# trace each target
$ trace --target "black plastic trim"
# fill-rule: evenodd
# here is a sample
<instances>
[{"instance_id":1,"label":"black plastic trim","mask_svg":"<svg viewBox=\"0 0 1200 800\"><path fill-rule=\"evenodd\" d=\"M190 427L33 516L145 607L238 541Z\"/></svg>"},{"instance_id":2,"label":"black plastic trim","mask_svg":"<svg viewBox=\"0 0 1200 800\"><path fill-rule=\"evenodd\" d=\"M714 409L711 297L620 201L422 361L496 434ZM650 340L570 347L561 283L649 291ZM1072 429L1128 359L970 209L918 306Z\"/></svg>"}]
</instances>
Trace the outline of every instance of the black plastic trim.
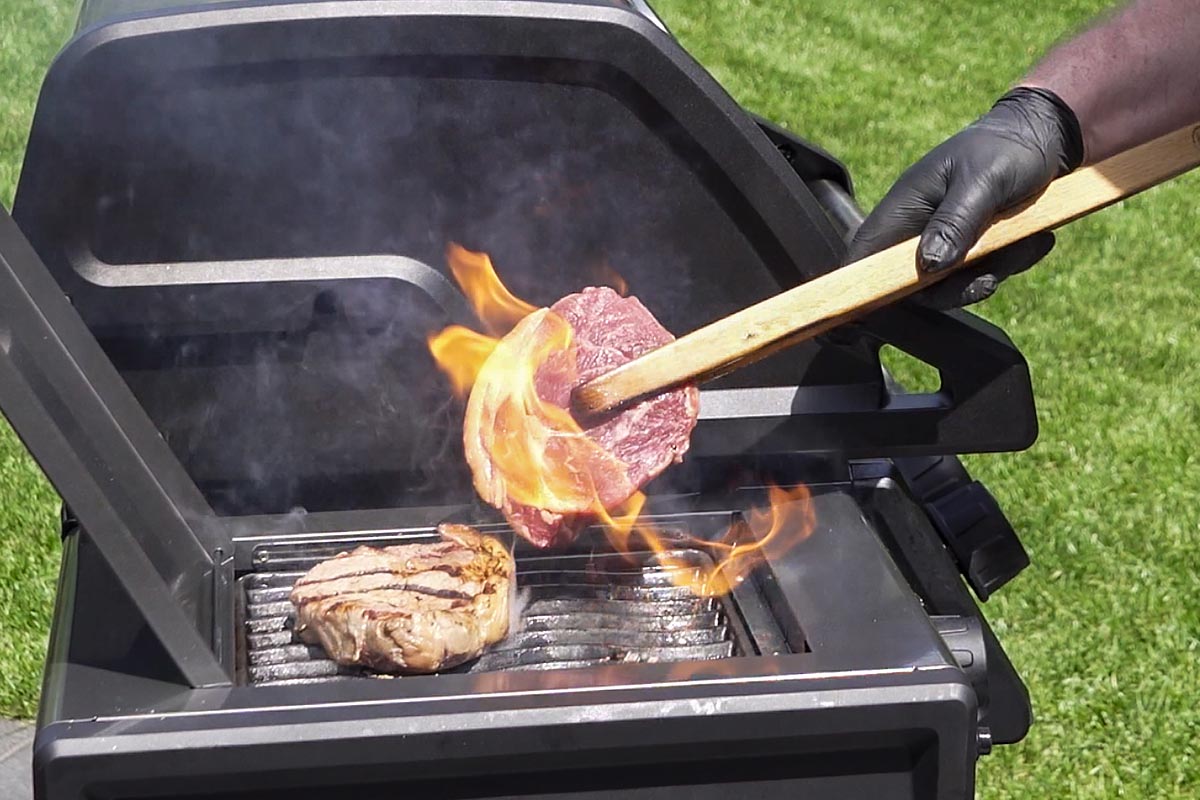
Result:
<instances>
[{"instance_id":1,"label":"black plastic trim","mask_svg":"<svg viewBox=\"0 0 1200 800\"><path fill-rule=\"evenodd\" d=\"M854 194L853 183L849 172L844 163L818 145L791 132L757 115L751 116L796 173L807 183L818 181L829 181L835 183L851 198Z\"/></svg>"},{"instance_id":2,"label":"black plastic trim","mask_svg":"<svg viewBox=\"0 0 1200 800\"><path fill-rule=\"evenodd\" d=\"M944 457L922 459L895 459L895 465L916 499L921 502L942 539L954 556L962 573L981 601L985 601L1029 565L1030 559L1014 530L990 492L979 482L973 480L957 459Z\"/></svg>"},{"instance_id":3,"label":"black plastic trim","mask_svg":"<svg viewBox=\"0 0 1200 800\"><path fill-rule=\"evenodd\" d=\"M211 652L211 551L222 544L219 534L194 530L185 518L208 508L125 384L8 214L0 209L0 407L27 448L73 512L86 521L114 572L126 582L132 601L190 682L198 686L226 683L229 678Z\"/></svg>"},{"instance_id":4,"label":"black plastic trim","mask_svg":"<svg viewBox=\"0 0 1200 800\"><path fill-rule=\"evenodd\" d=\"M1033 713L1028 690L963 582L958 566L923 510L911 502L902 501L892 477L880 477L888 469L885 461L855 465L865 507L871 510L870 517L877 531L909 583L922 599L930 616L957 616L975 620L982 638L987 669L987 704L982 709L978 724L988 732L983 738L996 744L1011 744L1024 739L1032 722Z\"/></svg>"}]
</instances>

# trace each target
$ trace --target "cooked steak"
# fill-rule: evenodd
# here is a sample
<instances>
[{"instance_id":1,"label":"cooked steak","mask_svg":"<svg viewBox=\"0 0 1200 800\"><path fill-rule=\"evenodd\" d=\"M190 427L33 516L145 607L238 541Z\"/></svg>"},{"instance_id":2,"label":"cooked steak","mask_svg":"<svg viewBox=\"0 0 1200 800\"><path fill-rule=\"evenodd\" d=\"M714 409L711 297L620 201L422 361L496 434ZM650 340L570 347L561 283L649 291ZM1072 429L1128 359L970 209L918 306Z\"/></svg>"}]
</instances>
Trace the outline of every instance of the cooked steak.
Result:
<instances>
[{"instance_id":1,"label":"cooked steak","mask_svg":"<svg viewBox=\"0 0 1200 800\"><path fill-rule=\"evenodd\" d=\"M479 656L487 646L503 639L508 634L510 600L515 588L513 557L501 542L464 525L441 525L438 529L443 541L376 548L362 546L318 564L296 582L289 598L296 608L296 631L304 642L321 645L339 664L365 666L382 672L427 673L449 668Z\"/></svg>"},{"instance_id":2,"label":"cooked steak","mask_svg":"<svg viewBox=\"0 0 1200 800\"><path fill-rule=\"evenodd\" d=\"M464 443L477 488L484 499L501 510L516 531L534 544L544 547L570 540L578 529L596 520L596 499L608 511L617 508L670 464L682 460L699 413L699 394L696 386L681 387L641 401L605 419L585 425L583 431L596 448L581 448L568 437L549 437L545 445L545 462L560 472L553 480L586 487L586 491L540 492L546 498L535 505L518 499L532 494L514 490L513 481L528 482L532 476L505 475L494 463L494 442L506 432L502 412L513 387L502 385L513 377L505 371L492 375L485 363L468 404ZM530 354L540 353L555 337L556 318L570 326L570 346L543 359L533 382L540 400L558 409L568 409L573 388L675 339L635 297L623 297L607 287L592 287L561 299L548 310L533 313L515 328L500 344Z\"/></svg>"}]
</instances>

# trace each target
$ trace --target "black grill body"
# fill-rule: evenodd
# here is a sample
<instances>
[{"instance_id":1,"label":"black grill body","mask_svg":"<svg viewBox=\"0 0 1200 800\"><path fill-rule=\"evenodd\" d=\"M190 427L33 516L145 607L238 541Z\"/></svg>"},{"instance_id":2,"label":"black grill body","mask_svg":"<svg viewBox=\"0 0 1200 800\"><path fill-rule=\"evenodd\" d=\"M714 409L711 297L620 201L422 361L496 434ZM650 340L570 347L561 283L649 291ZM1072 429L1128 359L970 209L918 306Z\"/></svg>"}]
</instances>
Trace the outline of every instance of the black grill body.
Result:
<instances>
[{"instance_id":1,"label":"black grill body","mask_svg":"<svg viewBox=\"0 0 1200 800\"><path fill-rule=\"evenodd\" d=\"M1029 725L1028 695L967 589L985 600L1028 562L993 498L964 471L954 454L1023 449L1037 434L1027 366L1002 332L968 315L897 306L706 386L689 457L648 487L650 512L695 565L713 557L711 541L763 503L767 485L808 484L817 526L722 599L697 600L666 584L648 553L617 559L596 531L563 553L515 549L528 600L520 632L478 661L438 676L388 678L341 669L291 636L285 590L299 571L344 547L427 538L440 521L474 522L507 536L474 497L458 443L461 417L426 353L426 334L470 316L442 261L447 241L490 252L514 292L540 305L618 273L669 329L681 333L838 265L857 212L846 170L824 151L739 109L641 2L401 2L145 4L92 1L44 84L13 211L0 225L0 406L64 498L64 557L34 757L38 798L394 797L405 791L449 798L758 796L964 798L973 796L975 761L994 745L1020 740ZM908 395L881 370L878 352L889 343L939 368L941 391Z\"/></svg>"},{"instance_id":2,"label":"black grill body","mask_svg":"<svg viewBox=\"0 0 1200 800\"><path fill-rule=\"evenodd\" d=\"M55 711L44 710L37 758L39 793L46 797L109 796L318 797L341 791L381 798L409 791L429 791L436 797L632 797L783 796L846 797L877 790L884 797L964 797L972 795L974 763L990 733L988 696L1021 689L997 662L979 674L962 665L971 659L990 664L982 629L963 639L944 638L911 586L864 512L870 492L910 507L912 500L890 480L857 490L853 485L819 487L812 502L819 524L810 536L722 601L684 600L654 618L661 628L684 614L723 630L689 655L663 648L578 649L590 663L547 663L523 670L501 650L448 675L379 679L328 669L320 658L256 665L251 658L272 648L244 647L232 687L181 687L143 636L85 533L69 534L52 667ZM259 578L282 553L303 560L362 542L393 542L427 535L427 529L322 531L340 521L311 516L306 534L248 536L236 547L235 564L248 593L263 590ZM704 512L666 517L699 536L729 513ZM526 623L563 612L542 596L526 606ZM527 575L544 559L583 558L519 552L518 563ZM270 608L240 617L249 635L273 615ZM596 601L575 601L574 615L598 610ZM977 616L953 616L960 630L979 623ZM577 547L604 547L586 534Z\"/></svg>"}]
</instances>

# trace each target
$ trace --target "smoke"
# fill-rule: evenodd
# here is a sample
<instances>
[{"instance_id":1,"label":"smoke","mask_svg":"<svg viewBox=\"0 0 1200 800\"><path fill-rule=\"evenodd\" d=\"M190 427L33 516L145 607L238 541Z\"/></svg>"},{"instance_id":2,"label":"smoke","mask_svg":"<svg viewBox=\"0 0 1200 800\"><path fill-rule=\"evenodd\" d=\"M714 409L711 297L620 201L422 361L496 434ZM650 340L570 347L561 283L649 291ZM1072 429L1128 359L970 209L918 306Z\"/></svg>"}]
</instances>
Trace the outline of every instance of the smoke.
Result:
<instances>
[{"instance_id":1,"label":"smoke","mask_svg":"<svg viewBox=\"0 0 1200 800\"><path fill-rule=\"evenodd\" d=\"M518 589L516 580L510 582L509 616L510 614L508 633L510 637L522 631L524 626L524 613L532 599L532 589L528 587Z\"/></svg>"},{"instance_id":2,"label":"smoke","mask_svg":"<svg viewBox=\"0 0 1200 800\"><path fill-rule=\"evenodd\" d=\"M618 274L670 331L680 334L774 292L778 287L706 182L711 171L657 105L592 65L480 57L416 57L379 53L450 52L464 43L450 19L437 31L400 20L374 19L323 25L257 26L253 37L234 29L112 45L130 48L127 63L90 77L72 121L86 134L74 147L91 202L89 248L104 265L160 264L207 281L204 264L269 259L313 280L81 291L72 296L87 318L104 321L110 351L174 450L222 513L274 513L298 506L316 510L471 502L473 493L461 452L461 411L425 349L425 335L449 322L452 312L421 280L327 280L320 258L393 255L416 259L445 277L444 249L450 241L491 254L501 276L516 294L540 306ZM773 381L796 379L785 369ZM54 132L70 143L72 130Z\"/></svg>"}]
</instances>

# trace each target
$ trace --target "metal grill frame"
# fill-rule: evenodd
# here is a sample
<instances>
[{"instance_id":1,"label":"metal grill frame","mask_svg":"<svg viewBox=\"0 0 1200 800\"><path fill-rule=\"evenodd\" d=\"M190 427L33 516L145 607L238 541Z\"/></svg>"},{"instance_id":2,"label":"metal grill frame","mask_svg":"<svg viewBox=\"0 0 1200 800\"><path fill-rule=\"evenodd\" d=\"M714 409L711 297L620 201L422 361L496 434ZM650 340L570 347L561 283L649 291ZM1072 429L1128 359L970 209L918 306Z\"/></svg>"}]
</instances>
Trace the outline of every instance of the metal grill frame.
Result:
<instances>
[{"instance_id":1,"label":"metal grill frame","mask_svg":"<svg viewBox=\"0 0 1200 800\"><path fill-rule=\"evenodd\" d=\"M859 796L843 782L861 776L860 788L873 786L879 771L899 770L899 780L937 780L937 800L967 797L977 756L978 697L867 518L859 492L845 483L813 487L817 531L768 565L760 577L763 605L790 639L803 619L807 652L671 664L618 664L543 672L493 672L276 686L220 686L189 688L123 671L100 671L81 662L94 632L119 642L134 617L108 597L120 587L85 535L68 535L56 630L75 633L54 639L47 681L56 688L55 722L43 726L34 772L55 783L47 798L86 796L84 785L121 797L119 786L160 796L287 786L318 793L355 783L361 797L394 797L400 789L457 797L569 796L582 787L614 786L613 796L633 796L655 776L677 775L687 783L668 796L708 797L764 770L776 770L771 796L790 796L803 787L813 797ZM334 544L428 534L439 520L471 514L445 508L227 521L237 546L230 559L244 575L267 546ZM758 505L756 496L739 494L718 499L724 510L672 514L694 532L729 519L730 509ZM831 795L809 792L829 775L833 758L845 772L830 778ZM662 498L668 510L687 508L688 498ZM912 503L894 487L883 490L902 506ZM152 751L156 777L148 784L144 769ZM625 768L652 762L654 773ZM748 621L757 608L738 603ZM771 754L788 753L787 763L771 760ZM233 600L233 582L222 588Z\"/></svg>"},{"instance_id":2,"label":"metal grill frame","mask_svg":"<svg viewBox=\"0 0 1200 800\"><path fill-rule=\"evenodd\" d=\"M726 597L701 599L674 585L661 571L652 581L647 579L654 555L645 549L625 555L614 553L600 529L586 529L565 552L539 552L515 540L510 530L494 525L481 525L480 531L504 539L517 556L517 591L532 591L521 628L478 659L440 674L478 673L514 669L583 669L620 663L667 663L774 655L807 650L802 636L789 642L768 608L755 571ZM259 544L253 551L253 568L235 580L236 679L239 685L274 686L370 678L399 678L356 667L338 667L316 647L296 640L280 615L260 616L255 607L278 606L287 613L291 603L285 598L256 604L249 593L276 588L290 576L293 580L317 562L362 545L381 547L437 540L433 531L408 531L357 538L327 538L298 543L290 541ZM587 610L592 603L627 603L635 597L620 599L622 585L629 589L670 588L671 600L641 601L638 606L669 601L680 617L712 615L711 625L725 630L720 642L697 645L671 645L669 631L646 626L625 631L644 635L659 634L656 641L627 646L628 657L621 658L622 645L604 640L598 631L618 618L621 608ZM527 647L537 647L537 631L528 628L532 613L541 610L539 617L564 620L556 632L570 630L585 634L575 643L556 641L552 647L592 647L593 656L568 659L516 659L516 664L505 664L505 655L525 648L512 646L515 639L535 638ZM714 563L691 528L711 533L739 521L739 514L696 515L685 521L656 520L666 537L688 542L672 552L699 565ZM562 576L582 573L598 565L613 578L609 583L562 580ZM562 587L604 590L611 598L573 601ZM609 617L592 621L596 628L576 627L578 614ZM550 575L551 591L538 591L545 586L531 575ZM252 638L271 635L279 638L262 648ZM564 602L580 608L554 611L547 604ZM701 620L691 620L683 630L700 633ZM638 562L636 571L627 565L632 559ZM265 581L275 585L269 588L257 585ZM255 661L266 652L266 660Z\"/></svg>"}]
</instances>

